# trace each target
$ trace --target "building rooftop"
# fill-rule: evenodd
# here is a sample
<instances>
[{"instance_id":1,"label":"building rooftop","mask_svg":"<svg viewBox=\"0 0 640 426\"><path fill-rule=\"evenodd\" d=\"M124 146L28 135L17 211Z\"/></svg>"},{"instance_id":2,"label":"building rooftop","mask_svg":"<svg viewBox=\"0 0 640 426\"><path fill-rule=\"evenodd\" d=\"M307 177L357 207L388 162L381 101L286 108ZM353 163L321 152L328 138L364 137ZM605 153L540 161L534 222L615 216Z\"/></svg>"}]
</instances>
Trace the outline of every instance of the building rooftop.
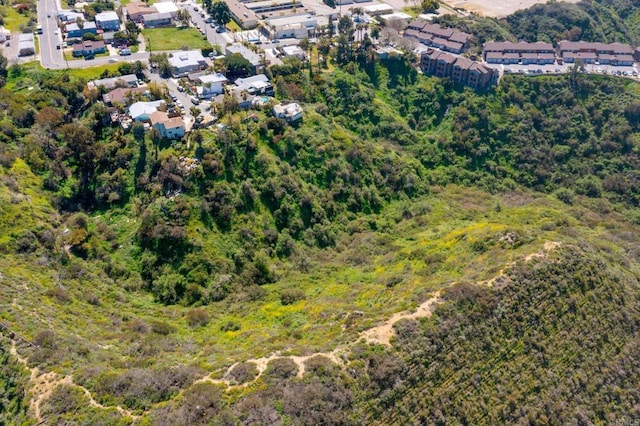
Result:
<instances>
[{"instance_id":1,"label":"building rooftop","mask_svg":"<svg viewBox=\"0 0 640 426\"><path fill-rule=\"evenodd\" d=\"M166 13L175 14L178 10L178 8L176 4L171 1L165 1L161 2L155 3L151 6L154 8L159 12L157 13Z\"/></svg>"},{"instance_id":2,"label":"building rooftop","mask_svg":"<svg viewBox=\"0 0 640 426\"><path fill-rule=\"evenodd\" d=\"M95 21L119 21L119 17L115 11L105 11L100 13L96 14L95 19Z\"/></svg>"},{"instance_id":3,"label":"building rooftop","mask_svg":"<svg viewBox=\"0 0 640 426\"><path fill-rule=\"evenodd\" d=\"M180 68L199 65L206 62L200 50L191 50L189 51L182 51L174 53L172 57L169 58L169 62L173 67Z\"/></svg>"},{"instance_id":4,"label":"building rooftop","mask_svg":"<svg viewBox=\"0 0 640 426\"><path fill-rule=\"evenodd\" d=\"M128 74L121 76L94 80L87 83L88 88L96 88L100 86L103 86L108 89L115 87L118 81L120 81L131 86L136 87L138 78L135 74Z\"/></svg>"},{"instance_id":5,"label":"building rooftop","mask_svg":"<svg viewBox=\"0 0 640 426\"><path fill-rule=\"evenodd\" d=\"M144 102L138 102L134 103L129 107L128 111L131 118L135 120L137 118L143 115L150 115L157 111L158 109L165 102L162 100L156 100L158 101Z\"/></svg>"},{"instance_id":6,"label":"building rooftop","mask_svg":"<svg viewBox=\"0 0 640 426\"><path fill-rule=\"evenodd\" d=\"M255 67L259 66L262 62L262 58L258 53L254 52L243 45L239 44L234 44L226 47L226 55L229 56L232 54L237 53L241 55L251 63Z\"/></svg>"},{"instance_id":7,"label":"building rooftop","mask_svg":"<svg viewBox=\"0 0 640 426\"><path fill-rule=\"evenodd\" d=\"M227 79L223 74L219 73L215 73L213 74L209 74L201 76L197 79L203 84L212 83L226 82L228 80Z\"/></svg>"}]
</instances>

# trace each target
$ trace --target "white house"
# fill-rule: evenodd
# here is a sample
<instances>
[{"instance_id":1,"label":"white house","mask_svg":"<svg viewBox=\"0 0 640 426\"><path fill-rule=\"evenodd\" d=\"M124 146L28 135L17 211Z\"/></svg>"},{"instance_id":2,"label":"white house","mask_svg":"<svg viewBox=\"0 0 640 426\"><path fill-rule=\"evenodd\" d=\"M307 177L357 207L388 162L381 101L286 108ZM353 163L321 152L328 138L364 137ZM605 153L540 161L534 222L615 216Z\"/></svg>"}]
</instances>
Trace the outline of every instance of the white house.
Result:
<instances>
[{"instance_id":1,"label":"white house","mask_svg":"<svg viewBox=\"0 0 640 426\"><path fill-rule=\"evenodd\" d=\"M138 102L134 103L129 107L128 111L129 115L134 121L141 122L146 122L150 121L150 117L153 113L157 111L158 109L165 102L162 100L156 100L158 101L144 102Z\"/></svg>"},{"instance_id":2,"label":"white house","mask_svg":"<svg viewBox=\"0 0 640 426\"><path fill-rule=\"evenodd\" d=\"M235 81L234 84L233 90L243 92L241 91L245 91L252 95L260 94L273 95L273 86L269 81L266 75L262 74L257 75L245 78L240 78Z\"/></svg>"},{"instance_id":3,"label":"white house","mask_svg":"<svg viewBox=\"0 0 640 426\"><path fill-rule=\"evenodd\" d=\"M265 27L271 38L275 39L286 38L294 38L301 39L309 36L309 35L318 25L316 16L310 15L295 15L293 16L270 18L265 21L266 27Z\"/></svg>"},{"instance_id":4,"label":"white house","mask_svg":"<svg viewBox=\"0 0 640 426\"><path fill-rule=\"evenodd\" d=\"M197 77L201 84L201 86L197 87L197 93L199 98L204 99L208 99L219 94L223 93L223 84L228 81L224 75L219 73L209 74Z\"/></svg>"},{"instance_id":5,"label":"white house","mask_svg":"<svg viewBox=\"0 0 640 426\"><path fill-rule=\"evenodd\" d=\"M177 6L174 2L170 1L164 1L162 2L158 2L153 4L152 7L156 9L158 13L166 13L170 14L172 18L175 18L178 11L178 7Z\"/></svg>"},{"instance_id":6,"label":"white house","mask_svg":"<svg viewBox=\"0 0 640 426\"><path fill-rule=\"evenodd\" d=\"M23 33L19 35L19 39L18 43L19 47L19 56L27 56L35 54L35 45L33 33Z\"/></svg>"},{"instance_id":7,"label":"white house","mask_svg":"<svg viewBox=\"0 0 640 426\"><path fill-rule=\"evenodd\" d=\"M289 45L287 46L283 46L281 49L285 57L295 57L301 60L306 60L306 55L305 53L299 46L295 45Z\"/></svg>"},{"instance_id":8,"label":"white house","mask_svg":"<svg viewBox=\"0 0 640 426\"><path fill-rule=\"evenodd\" d=\"M166 112L160 111L156 111L151 114L149 119L152 126L159 131L161 135L165 138L174 140L182 138L185 134L184 120L180 117L169 118Z\"/></svg>"},{"instance_id":9,"label":"white house","mask_svg":"<svg viewBox=\"0 0 640 426\"><path fill-rule=\"evenodd\" d=\"M294 122L302 118L303 111L298 103L290 103L288 104L278 104L273 107L273 112L276 117L283 119L290 123Z\"/></svg>"},{"instance_id":10,"label":"white house","mask_svg":"<svg viewBox=\"0 0 640 426\"><path fill-rule=\"evenodd\" d=\"M120 20L118 14L114 11L103 11L105 12L98 13L95 17L95 22L97 27L105 31L120 31Z\"/></svg>"},{"instance_id":11,"label":"white house","mask_svg":"<svg viewBox=\"0 0 640 426\"><path fill-rule=\"evenodd\" d=\"M181 51L174 54L169 58L169 62L172 68L172 74L176 77L181 76L207 68L207 64L200 50L191 50L189 51Z\"/></svg>"}]
</instances>

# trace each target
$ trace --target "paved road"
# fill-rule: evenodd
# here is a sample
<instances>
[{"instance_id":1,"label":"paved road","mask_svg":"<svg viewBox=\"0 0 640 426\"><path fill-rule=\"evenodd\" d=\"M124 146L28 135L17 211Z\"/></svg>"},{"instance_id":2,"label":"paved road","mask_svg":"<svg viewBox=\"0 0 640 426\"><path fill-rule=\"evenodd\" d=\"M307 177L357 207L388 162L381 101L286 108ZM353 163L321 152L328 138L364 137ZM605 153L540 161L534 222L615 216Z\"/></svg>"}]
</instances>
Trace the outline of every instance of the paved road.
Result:
<instances>
[{"instance_id":1,"label":"paved road","mask_svg":"<svg viewBox=\"0 0 640 426\"><path fill-rule=\"evenodd\" d=\"M39 49L40 61L43 67L48 68L62 68L58 65L64 65L64 60L62 55L62 51L55 47L63 41L59 31L56 18L59 8L57 0L39 0L38 5L38 23L42 25L43 33L38 37L39 41Z\"/></svg>"},{"instance_id":2,"label":"paved road","mask_svg":"<svg viewBox=\"0 0 640 426\"><path fill-rule=\"evenodd\" d=\"M198 26L205 30L205 35L207 36L207 40L213 45L218 45L223 48L229 43L233 42L233 36L227 32L223 33L217 33L214 28L211 27L211 24L206 24L200 15L200 11L196 12L194 9L194 4L190 3L185 3L180 5L180 7L186 9L189 13L194 26Z\"/></svg>"}]
</instances>

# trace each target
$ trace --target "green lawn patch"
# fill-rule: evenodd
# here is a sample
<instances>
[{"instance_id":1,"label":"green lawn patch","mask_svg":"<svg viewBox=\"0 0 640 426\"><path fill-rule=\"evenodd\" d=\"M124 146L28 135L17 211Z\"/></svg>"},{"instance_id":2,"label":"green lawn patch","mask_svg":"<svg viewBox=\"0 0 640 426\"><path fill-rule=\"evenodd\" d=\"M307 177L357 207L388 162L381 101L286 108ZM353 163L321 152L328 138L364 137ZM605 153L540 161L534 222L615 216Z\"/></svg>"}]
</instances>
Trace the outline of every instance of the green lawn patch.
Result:
<instances>
[{"instance_id":1,"label":"green lawn patch","mask_svg":"<svg viewBox=\"0 0 640 426\"><path fill-rule=\"evenodd\" d=\"M120 64L121 63L114 63L96 67L77 69L72 69L68 70L69 75L88 80L92 80L100 77L101 74L106 70L112 72L116 72Z\"/></svg>"},{"instance_id":2,"label":"green lawn patch","mask_svg":"<svg viewBox=\"0 0 640 426\"><path fill-rule=\"evenodd\" d=\"M12 32L21 32L21 26L26 26L30 20L30 16L21 14L17 12L14 8L7 6L2 6L0 9L0 13L4 18L4 27Z\"/></svg>"},{"instance_id":3,"label":"green lawn patch","mask_svg":"<svg viewBox=\"0 0 640 426\"><path fill-rule=\"evenodd\" d=\"M185 27L179 28L169 28L145 29L141 32L145 38L148 39L147 50L156 51L179 50L186 46L189 49L199 49L211 47L210 43L194 28Z\"/></svg>"}]
</instances>

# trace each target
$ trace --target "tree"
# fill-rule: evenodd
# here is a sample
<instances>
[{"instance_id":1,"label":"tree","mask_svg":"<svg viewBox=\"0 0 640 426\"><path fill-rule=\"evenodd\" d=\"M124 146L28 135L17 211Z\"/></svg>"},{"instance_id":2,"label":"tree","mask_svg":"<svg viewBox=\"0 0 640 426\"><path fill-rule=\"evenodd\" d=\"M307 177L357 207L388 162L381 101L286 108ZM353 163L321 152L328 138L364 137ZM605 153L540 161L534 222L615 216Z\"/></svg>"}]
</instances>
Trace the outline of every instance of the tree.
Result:
<instances>
[{"instance_id":1,"label":"tree","mask_svg":"<svg viewBox=\"0 0 640 426\"><path fill-rule=\"evenodd\" d=\"M253 70L253 67L251 63L239 53L235 53L223 59L226 68L227 76L230 79L245 77L252 74Z\"/></svg>"},{"instance_id":2,"label":"tree","mask_svg":"<svg viewBox=\"0 0 640 426\"><path fill-rule=\"evenodd\" d=\"M96 163L98 154L93 132L83 125L77 122L64 125L60 129L60 134L61 138L66 144L64 151L64 155L69 159L70 163L76 167L76 172L78 176L78 189L77 194L80 198L80 202L90 201L87 199L92 198L89 190L95 176L96 170Z\"/></svg>"},{"instance_id":3,"label":"tree","mask_svg":"<svg viewBox=\"0 0 640 426\"><path fill-rule=\"evenodd\" d=\"M226 2L222 1L218 1L213 3L209 12L211 16L219 25L224 26L231 21L232 17L231 12Z\"/></svg>"},{"instance_id":4,"label":"tree","mask_svg":"<svg viewBox=\"0 0 640 426\"><path fill-rule=\"evenodd\" d=\"M0 88L1 88L6 84L7 70L7 66L8 62L7 58L0 53Z\"/></svg>"},{"instance_id":5,"label":"tree","mask_svg":"<svg viewBox=\"0 0 640 426\"><path fill-rule=\"evenodd\" d=\"M152 127L149 132L149 135L154 147L156 160L158 159L159 151L159 147L162 140L162 136L160 132L154 127Z\"/></svg>"},{"instance_id":6,"label":"tree","mask_svg":"<svg viewBox=\"0 0 640 426\"><path fill-rule=\"evenodd\" d=\"M184 26L189 26L190 16L189 12L185 9L179 9L176 15L176 20L179 22Z\"/></svg>"},{"instance_id":7,"label":"tree","mask_svg":"<svg viewBox=\"0 0 640 426\"><path fill-rule=\"evenodd\" d=\"M422 0L420 4L420 6L422 13L433 13L439 8L439 4L437 0Z\"/></svg>"},{"instance_id":8,"label":"tree","mask_svg":"<svg viewBox=\"0 0 640 426\"><path fill-rule=\"evenodd\" d=\"M140 143L144 141L145 135L145 131L144 126L141 122L137 122L135 123L134 123L131 129L133 135L135 140Z\"/></svg>"}]
</instances>

